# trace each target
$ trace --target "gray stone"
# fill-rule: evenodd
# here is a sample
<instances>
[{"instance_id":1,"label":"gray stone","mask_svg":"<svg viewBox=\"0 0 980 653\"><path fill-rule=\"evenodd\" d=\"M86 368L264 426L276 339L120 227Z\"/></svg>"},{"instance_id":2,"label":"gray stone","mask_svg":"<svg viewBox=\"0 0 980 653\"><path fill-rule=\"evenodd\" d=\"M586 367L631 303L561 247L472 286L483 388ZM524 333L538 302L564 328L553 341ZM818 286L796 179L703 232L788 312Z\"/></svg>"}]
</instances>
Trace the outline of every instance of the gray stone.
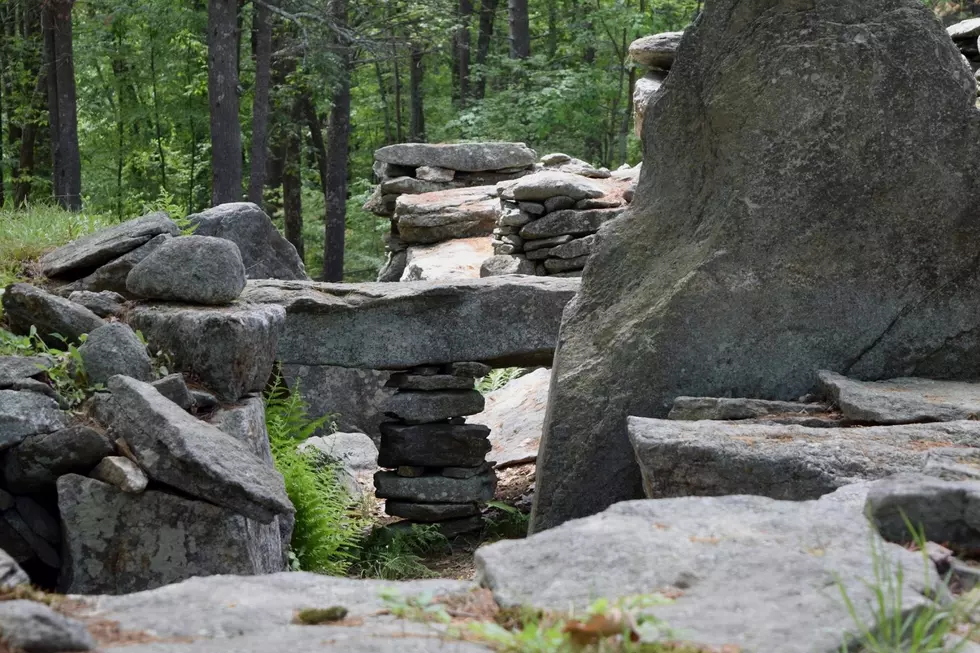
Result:
<instances>
[{"instance_id":1,"label":"gray stone","mask_svg":"<svg viewBox=\"0 0 980 653\"><path fill-rule=\"evenodd\" d=\"M592 253L597 238L594 234L585 237L576 239L550 249L549 256L565 259L573 259L578 257L587 256Z\"/></svg>"},{"instance_id":2,"label":"gray stone","mask_svg":"<svg viewBox=\"0 0 980 653\"><path fill-rule=\"evenodd\" d=\"M387 423L381 425L382 436L378 464L383 467L393 468L405 465L413 465L437 467L452 466L466 467L480 465L492 447L487 438L491 430L480 424L425 424L415 426Z\"/></svg>"},{"instance_id":3,"label":"gray stone","mask_svg":"<svg viewBox=\"0 0 980 653\"><path fill-rule=\"evenodd\" d=\"M544 201L546 213L569 209L573 208L577 200L568 196L561 195L557 196L551 197Z\"/></svg>"},{"instance_id":4,"label":"gray stone","mask_svg":"<svg viewBox=\"0 0 980 653\"><path fill-rule=\"evenodd\" d=\"M973 552L980 548L980 481L946 481L932 477L913 474L900 474L872 484L868 494L868 513L882 537L891 542L906 543L916 541L909 525L923 534L929 542L941 542L959 552Z\"/></svg>"},{"instance_id":5,"label":"gray stone","mask_svg":"<svg viewBox=\"0 0 980 653\"><path fill-rule=\"evenodd\" d=\"M497 224L501 227L522 227L533 219L530 213L522 210L507 210L502 213L499 218Z\"/></svg>"},{"instance_id":6,"label":"gray stone","mask_svg":"<svg viewBox=\"0 0 980 653\"><path fill-rule=\"evenodd\" d=\"M470 361L458 361L450 363L446 369L446 372L455 376L467 377L475 379L484 377L492 371L492 367L483 363Z\"/></svg>"},{"instance_id":7,"label":"gray stone","mask_svg":"<svg viewBox=\"0 0 980 653\"><path fill-rule=\"evenodd\" d=\"M435 281L468 278L479 278L482 263L492 255L491 239L486 236L470 238L457 238L428 246L411 246L407 251L406 266L400 281Z\"/></svg>"},{"instance_id":8,"label":"gray stone","mask_svg":"<svg viewBox=\"0 0 980 653\"><path fill-rule=\"evenodd\" d=\"M634 130L637 137L642 137L642 129L647 107L650 101L663 84L667 77L667 73L655 70L649 72L635 81L633 93Z\"/></svg>"},{"instance_id":9,"label":"gray stone","mask_svg":"<svg viewBox=\"0 0 980 653\"><path fill-rule=\"evenodd\" d=\"M669 32L643 37L632 42L629 47L629 57L637 63L652 69L663 70L670 70L674 62L684 31L678 32Z\"/></svg>"},{"instance_id":10,"label":"gray stone","mask_svg":"<svg viewBox=\"0 0 980 653\"><path fill-rule=\"evenodd\" d=\"M480 271L480 277L486 277L508 275L534 275L534 264L522 256L516 255L495 255L483 261Z\"/></svg>"},{"instance_id":11,"label":"gray stone","mask_svg":"<svg viewBox=\"0 0 980 653\"><path fill-rule=\"evenodd\" d=\"M16 391L25 391L38 393L51 398L57 401L61 404L61 398L53 387L42 381L34 379L20 379L0 387Z\"/></svg>"},{"instance_id":12,"label":"gray stone","mask_svg":"<svg viewBox=\"0 0 980 653\"><path fill-rule=\"evenodd\" d=\"M246 284L246 272L238 247L234 242L220 238L196 235L172 239L161 246L134 267L127 278L127 290L137 296L151 299L209 305L225 305L237 299Z\"/></svg>"},{"instance_id":13,"label":"gray stone","mask_svg":"<svg viewBox=\"0 0 980 653\"><path fill-rule=\"evenodd\" d=\"M644 133L645 158L636 195L626 215L603 226L580 293L564 315L550 404L538 463L532 532L641 496L640 474L626 436L626 416L664 417L676 396L739 396L786 401L811 390L814 370L825 369L869 380L905 376L960 379L975 378L980 360L980 270L973 254L980 249L980 197L973 185L961 183L964 162L980 159L980 117L975 108L976 86L958 51L930 10L913 0L820 3L804 7L765 0L720 0L710 3L686 32L668 78L647 109Z\"/></svg>"},{"instance_id":14,"label":"gray stone","mask_svg":"<svg viewBox=\"0 0 980 653\"><path fill-rule=\"evenodd\" d=\"M117 376L110 379L108 386L112 394L112 430L123 437L150 478L264 523L269 523L276 515L294 512L286 495L282 476L252 452L246 444L210 425L196 419L165 398L149 385L126 377Z\"/></svg>"},{"instance_id":15,"label":"gray stone","mask_svg":"<svg viewBox=\"0 0 980 653\"><path fill-rule=\"evenodd\" d=\"M178 373L174 373L155 381L151 382L152 386L165 397L185 410L190 411L195 405L194 399L189 390L182 374Z\"/></svg>"},{"instance_id":16,"label":"gray stone","mask_svg":"<svg viewBox=\"0 0 980 653\"><path fill-rule=\"evenodd\" d=\"M379 425L388 419L384 414L385 406L396 390L385 387L391 372L321 365L304 365L284 364L282 368L283 378L291 389L300 392L309 406L308 413L313 419L329 415L341 431L361 431L376 440L380 437Z\"/></svg>"},{"instance_id":17,"label":"gray stone","mask_svg":"<svg viewBox=\"0 0 980 653\"><path fill-rule=\"evenodd\" d=\"M6 552L0 549L0 589L5 590L9 590L30 583L30 579L13 557Z\"/></svg>"},{"instance_id":18,"label":"gray stone","mask_svg":"<svg viewBox=\"0 0 980 653\"><path fill-rule=\"evenodd\" d=\"M687 397L676 397L667 418L673 420L732 420L753 419L776 415L795 415L799 416L816 415L829 412L829 406L818 403L789 402L739 398Z\"/></svg>"},{"instance_id":19,"label":"gray stone","mask_svg":"<svg viewBox=\"0 0 980 653\"><path fill-rule=\"evenodd\" d=\"M435 182L452 182L455 175L455 171L450 169L431 166L420 166L415 171L415 177L421 180Z\"/></svg>"},{"instance_id":20,"label":"gray stone","mask_svg":"<svg viewBox=\"0 0 980 653\"><path fill-rule=\"evenodd\" d=\"M415 365L445 363L457 360L481 361L501 366L551 364L562 310L579 288L579 281L506 276L443 282L337 284L270 281L250 282L243 296L247 301L276 303L286 307L286 329L276 354L285 364L322 365L401 370Z\"/></svg>"},{"instance_id":21,"label":"gray stone","mask_svg":"<svg viewBox=\"0 0 980 653\"><path fill-rule=\"evenodd\" d=\"M164 351L171 355L176 368L196 378L222 400L233 402L248 393L263 390L271 374L277 347L285 321L285 312L279 306L250 304L223 308L142 304L133 308L128 322L143 333L152 351Z\"/></svg>"},{"instance_id":22,"label":"gray stone","mask_svg":"<svg viewBox=\"0 0 980 653\"><path fill-rule=\"evenodd\" d=\"M520 234L524 238L530 240L549 238L564 235L575 235L595 233L601 225L623 214L624 209L620 208L611 209L571 210L556 211L529 223L522 228Z\"/></svg>"},{"instance_id":23,"label":"gray stone","mask_svg":"<svg viewBox=\"0 0 980 653\"><path fill-rule=\"evenodd\" d=\"M3 634L3 643L15 650L27 653L59 653L65 651L86 651L95 649L95 644L85 625L56 612L45 604L27 600L0 601L0 630Z\"/></svg>"},{"instance_id":24,"label":"gray stone","mask_svg":"<svg viewBox=\"0 0 980 653\"><path fill-rule=\"evenodd\" d=\"M18 493L33 493L52 487L59 476L69 473L87 473L104 457L114 453L114 445L102 432L85 425L74 425L47 434L28 437L20 444L7 452L3 462L3 474L6 488Z\"/></svg>"},{"instance_id":25,"label":"gray stone","mask_svg":"<svg viewBox=\"0 0 980 653\"><path fill-rule=\"evenodd\" d=\"M33 555L30 557L35 557L48 567L60 568L62 560L57 550L46 540L36 533L18 512L13 509L3 514L3 520L24 540Z\"/></svg>"},{"instance_id":26,"label":"gray stone","mask_svg":"<svg viewBox=\"0 0 980 653\"><path fill-rule=\"evenodd\" d=\"M478 475L486 473L491 470L492 466L488 461L476 467L445 467L440 470L441 475L448 478L461 479L471 478Z\"/></svg>"},{"instance_id":27,"label":"gray stone","mask_svg":"<svg viewBox=\"0 0 980 653\"><path fill-rule=\"evenodd\" d=\"M547 206L547 200L559 196L565 196L574 200L578 200L590 197L600 197L604 194L602 188L580 175L551 171L543 171L522 178L509 189L517 201L527 201L544 202Z\"/></svg>"},{"instance_id":28,"label":"gray stone","mask_svg":"<svg viewBox=\"0 0 980 653\"><path fill-rule=\"evenodd\" d=\"M0 390L0 452L20 443L30 436L45 434L64 428L67 422L65 414L60 410L57 402L49 397L35 392L21 392L10 390Z\"/></svg>"},{"instance_id":29,"label":"gray stone","mask_svg":"<svg viewBox=\"0 0 980 653\"><path fill-rule=\"evenodd\" d=\"M90 474L91 478L114 486L127 493L139 493L144 491L148 485L149 479L139 466L128 458L117 456L110 456L103 459Z\"/></svg>"},{"instance_id":30,"label":"gray stone","mask_svg":"<svg viewBox=\"0 0 980 653\"><path fill-rule=\"evenodd\" d=\"M540 262L538 263L543 269L543 261L549 257L551 252L552 248L546 248L542 249L535 249L530 251L526 251L525 255L530 262ZM537 241L527 241L533 243Z\"/></svg>"},{"instance_id":31,"label":"gray stone","mask_svg":"<svg viewBox=\"0 0 980 653\"><path fill-rule=\"evenodd\" d=\"M258 458L273 467L273 458L266 424L265 403L261 396L245 398L235 405L226 405L213 412L208 418L208 422L241 443Z\"/></svg>"},{"instance_id":32,"label":"gray stone","mask_svg":"<svg viewBox=\"0 0 980 653\"><path fill-rule=\"evenodd\" d=\"M196 411L204 412L212 410L219 405L218 399L213 394L203 390L197 389L190 389L190 393L193 400L193 403Z\"/></svg>"},{"instance_id":33,"label":"gray stone","mask_svg":"<svg viewBox=\"0 0 980 653\"><path fill-rule=\"evenodd\" d=\"M546 210L544 204L535 202L520 202L519 205L521 211L527 214L537 216L543 215Z\"/></svg>"},{"instance_id":34,"label":"gray stone","mask_svg":"<svg viewBox=\"0 0 980 653\"><path fill-rule=\"evenodd\" d=\"M480 514L480 509L477 503L464 504L460 503L449 504L445 503L419 503L404 501L387 500L385 504L385 514L412 520L418 522L435 522L471 516Z\"/></svg>"},{"instance_id":35,"label":"gray stone","mask_svg":"<svg viewBox=\"0 0 980 653\"><path fill-rule=\"evenodd\" d=\"M388 252L385 263L379 271L377 282L396 282L400 280L407 264L407 251L403 250L402 251Z\"/></svg>"},{"instance_id":36,"label":"gray stone","mask_svg":"<svg viewBox=\"0 0 980 653\"><path fill-rule=\"evenodd\" d=\"M86 340L78 349L88 383L93 386L105 384L110 377L119 373L142 381L150 381L154 376L151 360L145 346L129 326L118 322L114 322L100 327L91 332Z\"/></svg>"},{"instance_id":37,"label":"gray stone","mask_svg":"<svg viewBox=\"0 0 980 653\"><path fill-rule=\"evenodd\" d=\"M777 499L800 500L817 498L847 484L868 480L876 480L899 472L919 472L952 479L980 477L980 470L974 467L980 459L980 423L967 421L930 424L849 428L814 428L791 425L749 424L742 422L703 421L691 422L630 417L627 421L629 434L642 475L644 491L649 498L741 494L761 495Z\"/></svg>"},{"instance_id":38,"label":"gray stone","mask_svg":"<svg viewBox=\"0 0 980 653\"><path fill-rule=\"evenodd\" d=\"M123 312L125 299L121 294L111 291L92 292L90 291L81 290L71 292L68 297L69 301L79 304L88 309L98 316L102 318L116 317Z\"/></svg>"},{"instance_id":39,"label":"gray stone","mask_svg":"<svg viewBox=\"0 0 980 653\"><path fill-rule=\"evenodd\" d=\"M34 551L24 538L4 519L0 517L0 548L8 554L15 562L20 563L35 559L36 555Z\"/></svg>"},{"instance_id":40,"label":"gray stone","mask_svg":"<svg viewBox=\"0 0 980 653\"><path fill-rule=\"evenodd\" d=\"M309 438L301 445L300 450L314 449L328 461L342 465L353 474L361 472L376 472L378 465L378 448L368 435L360 433L347 433L337 432L329 435Z\"/></svg>"},{"instance_id":41,"label":"gray stone","mask_svg":"<svg viewBox=\"0 0 980 653\"><path fill-rule=\"evenodd\" d=\"M391 397L385 407L385 413L410 423L420 423L436 422L454 417L470 415L481 412L484 407L484 396L476 390L462 391L437 391L425 392L400 390Z\"/></svg>"},{"instance_id":42,"label":"gray stone","mask_svg":"<svg viewBox=\"0 0 980 653\"><path fill-rule=\"evenodd\" d=\"M508 168L525 168L533 165L537 158L537 154L522 143L490 142L486 143L435 144L408 143L386 146L375 151L375 159L384 163L413 168L424 166L434 166L459 171L475 172L500 170Z\"/></svg>"},{"instance_id":43,"label":"gray stone","mask_svg":"<svg viewBox=\"0 0 980 653\"><path fill-rule=\"evenodd\" d=\"M544 261L545 269L550 273L560 273L583 269L589 260L589 255L584 255L576 258L565 259L555 258L549 258Z\"/></svg>"},{"instance_id":44,"label":"gray stone","mask_svg":"<svg viewBox=\"0 0 980 653\"><path fill-rule=\"evenodd\" d=\"M196 226L194 235L216 237L232 241L238 246L247 277L252 279L265 278L296 280L308 279L305 267L294 246L279 233L272 221L264 211L253 203L226 203L187 217L189 223Z\"/></svg>"},{"instance_id":45,"label":"gray stone","mask_svg":"<svg viewBox=\"0 0 980 653\"><path fill-rule=\"evenodd\" d=\"M147 243L100 267L90 274L64 287L63 291L74 292L115 292L125 297L131 296L126 287L126 281L132 268L174 237L169 234L161 234L151 239Z\"/></svg>"},{"instance_id":46,"label":"gray stone","mask_svg":"<svg viewBox=\"0 0 980 653\"><path fill-rule=\"evenodd\" d=\"M493 243L493 251L494 255L502 256L507 255L514 255L519 251L517 247L511 244L505 243L495 240Z\"/></svg>"},{"instance_id":47,"label":"gray stone","mask_svg":"<svg viewBox=\"0 0 980 653\"><path fill-rule=\"evenodd\" d=\"M545 166L557 166L572 160L572 156L562 153L552 153L541 157L540 162Z\"/></svg>"},{"instance_id":48,"label":"gray stone","mask_svg":"<svg viewBox=\"0 0 980 653\"><path fill-rule=\"evenodd\" d=\"M58 335L72 343L77 343L81 335L93 331L106 323L103 319L84 307L28 284L18 283L10 285L0 297L5 319L11 331L15 333L25 335L30 332L31 326L35 326L38 334L45 343L54 348L64 349L66 344L54 334Z\"/></svg>"},{"instance_id":49,"label":"gray stone","mask_svg":"<svg viewBox=\"0 0 980 653\"><path fill-rule=\"evenodd\" d=\"M472 390L474 386L474 379L465 377L447 374L429 375L415 375L404 373L396 373L391 375L386 385L392 388L397 388L402 390L423 391L450 390Z\"/></svg>"},{"instance_id":50,"label":"gray stone","mask_svg":"<svg viewBox=\"0 0 980 653\"><path fill-rule=\"evenodd\" d=\"M559 172L573 174L595 179L604 179L608 178L612 175L609 170L605 168L596 168L587 162L577 159L573 159L572 161L562 164L557 168Z\"/></svg>"},{"instance_id":51,"label":"gray stone","mask_svg":"<svg viewBox=\"0 0 980 653\"><path fill-rule=\"evenodd\" d=\"M422 180L407 176L383 180L380 186L381 192L385 195L419 194L434 193L445 190L449 187L447 184L437 183Z\"/></svg>"},{"instance_id":52,"label":"gray stone","mask_svg":"<svg viewBox=\"0 0 980 653\"><path fill-rule=\"evenodd\" d=\"M614 208L622 206L624 202L623 198L614 196L593 198L580 200L576 203L574 208L578 210L602 209L609 208Z\"/></svg>"},{"instance_id":53,"label":"gray stone","mask_svg":"<svg viewBox=\"0 0 980 653\"><path fill-rule=\"evenodd\" d=\"M40 261L42 273L48 277L71 277L78 278L106 263L146 243L154 237L161 234L176 236L179 232L177 225L164 213L157 212L104 229L74 241L43 256Z\"/></svg>"},{"instance_id":54,"label":"gray stone","mask_svg":"<svg viewBox=\"0 0 980 653\"><path fill-rule=\"evenodd\" d=\"M569 242L573 240L575 236L567 235L568 234L547 238L525 241L525 250L530 258L530 252L545 248L550 249Z\"/></svg>"},{"instance_id":55,"label":"gray stone","mask_svg":"<svg viewBox=\"0 0 980 653\"><path fill-rule=\"evenodd\" d=\"M512 380L501 388L488 394L484 411L469 418L473 423L486 425L490 430L489 438L492 448L487 457L495 462L498 468L536 461L547 405L551 374L551 370L542 368Z\"/></svg>"},{"instance_id":56,"label":"gray stone","mask_svg":"<svg viewBox=\"0 0 980 653\"><path fill-rule=\"evenodd\" d=\"M586 608L598 597L616 598L662 592L675 600L642 611L655 614L684 640L712 647L728 646L756 653L838 653L862 629L876 626L874 590L891 581L900 564L905 574L893 583L901 604L885 608L906 611L927 605L938 578L931 564L925 570L921 555L881 541L862 514L863 495L851 499L829 496L819 501L787 502L752 496L696 497L619 503L599 515L573 521L523 540L505 540L476 551L477 581L491 589L502 607L520 606L563 611ZM878 580L871 546L887 561L883 580ZM860 627L855 623L841 594L842 589L853 604Z\"/></svg>"},{"instance_id":57,"label":"gray stone","mask_svg":"<svg viewBox=\"0 0 980 653\"><path fill-rule=\"evenodd\" d=\"M400 196L396 202L395 218L400 238L408 244L429 244L456 238L467 238L488 235L492 232L499 215L499 204L494 185L472 187Z\"/></svg>"},{"instance_id":58,"label":"gray stone","mask_svg":"<svg viewBox=\"0 0 980 653\"><path fill-rule=\"evenodd\" d=\"M448 596L465 593L474 588L471 582L443 579L400 582L335 577L303 572L285 572L261 576L215 576L195 578L171 586L133 595L92 597L86 600L85 618L118 622L129 630L151 632L166 642L118 647L122 653L266 653L277 650L312 651L326 648L361 653L459 653L489 650L472 644L440 640L430 625L396 619L387 613L388 603L381 597L387 590L406 602L415 597ZM342 606L348 609L348 621L340 625L305 626L291 625L300 609ZM362 627L350 623L364 622Z\"/></svg>"},{"instance_id":59,"label":"gray stone","mask_svg":"<svg viewBox=\"0 0 980 653\"><path fill-rule=\"evenodd\" d=\"M393 472L382 471L374 475L376 497L381 498L423 503L477 503L489 501L493 498L496 485L496 477L493 472L465 479L457 479L447 478L440 475L430 475L414 478L402 477Z\"/></svg>"},{"instance_id":60,"label":"gray stone","mask_svg":"<svg viewBox=\"0 0 980 653\"><path fill-rule=\"evenodd\" d=\"M20 380L41 376L52 364L51 359L45 356L0 356L0 388L5 388Z\"/></svg>"},{"instance_id":61,"label":"gray stone","mask_svg":"<svg viewBox=\"0 0 980 653\"><path fill-rule=\"evenodd\" d=\"M61 540L59 524L57 518L53 516L33 498L25 496L20 496L15 499L16 511L31 530L50 544L57 545Z\"/></svg>"},{"instance_id":62,"label":"gray stone","mask_svg":"<svg viewBox=\"0 0 980 653\"><path fill-rule=\"evenodd\" d=\"M415 478L423 476L426 471L426 467L422 466L416 466L402 465L395 468L395 472L398 476L408 478Z\"/></svg>"},{"instance_id":63,"label":"gray stone","mask_svg":"<svg viewBox=\"0 0 980 653\"><path fill-rule=\"evenodd\" d=\"M901 378L875 382L863 382L824 370L817 374L821 388L839 407L844 417L853 421L883 424L897 424L915 422L950 421L980 418L980 384L974 383L913 378Z\"/></svg>"},{"instance_id":64,"label":"gray stone","mask_svg":"<svg viewBox=\"0 0 980 653\"><path fill-rule=\"evenodd\" d=\"M283 560L278 522L263 525L220 507L154 490L132 494L96 480L76 475L66 475L58 479L58 500L64 531L65 564L62 569L61 590L67 593L90 594L137 592L162 586L192 577L216 574L262 574L283 570Z\"/></svg>"},{"instance_id":65,"label":"gray stone","mask_svg":"<svg viewBox=\"0 0 980 653\"><path fill-rule=\"evenodd\" d=\"M580 278L584 276L584 269L578 269L574 270L555 272L550 272L547 274L551 277L564 278Z\"/></svg>"},{"instance_id":66,"label":"gray stone","mask_svg":"<svg viewBox=\"0 0 980 653\"><path fill-rule=\"evenodd\" d=\"M950 38L956 41L975 41L980 35L980 18L971 18L957 23L946 28Z\"/></svg>"}]
</instances>

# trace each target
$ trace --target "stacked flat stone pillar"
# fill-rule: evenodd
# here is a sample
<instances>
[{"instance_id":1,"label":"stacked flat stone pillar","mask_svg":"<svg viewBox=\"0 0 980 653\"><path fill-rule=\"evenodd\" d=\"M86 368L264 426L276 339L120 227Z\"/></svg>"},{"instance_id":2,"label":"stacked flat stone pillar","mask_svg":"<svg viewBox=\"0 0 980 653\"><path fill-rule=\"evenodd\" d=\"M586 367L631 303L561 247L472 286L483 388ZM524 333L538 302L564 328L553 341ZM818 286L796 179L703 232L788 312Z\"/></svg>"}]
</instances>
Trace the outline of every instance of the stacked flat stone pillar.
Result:
<instances>
[{"instance_id":1,"label":"stacked flat stone pillar","mask_svg":"<svg viewBox=\"0 0 980 653\"><path fill-rule=\"evenodd\" d=\"M491 429L483 425L466 423L465 417L482 412L485 398L474 389L475 379L487 374L491 368L479 363L453 363L445 365L421 366L391 375L388 386L398 388L389 401L387 414L392 420L381 425L381 443L379 451L379 466L386 469L375 474L376 497L386 499L386 514L403 518L410 523L436 523L447 537L481 528L481 507L494 496L496 480L492 464L485 459L491 448L488 437Z\"/></svg>"}]
</instances>

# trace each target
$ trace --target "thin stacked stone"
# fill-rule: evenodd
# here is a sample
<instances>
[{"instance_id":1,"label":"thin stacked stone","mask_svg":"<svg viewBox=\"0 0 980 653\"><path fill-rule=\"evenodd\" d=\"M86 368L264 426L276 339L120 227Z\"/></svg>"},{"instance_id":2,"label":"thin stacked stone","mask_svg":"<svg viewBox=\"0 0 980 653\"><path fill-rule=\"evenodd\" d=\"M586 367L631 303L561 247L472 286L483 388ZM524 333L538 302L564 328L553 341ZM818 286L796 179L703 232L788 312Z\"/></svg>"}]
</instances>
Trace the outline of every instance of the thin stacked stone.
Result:
<instances>
[{"instance_id":1,"label":"thin stacked stone","mask_svg":"<svg viewBox=\"0 0 980 653\"><path fill-rule=\"evenodd\" d=\"M374 476L376 496L386 500L385 513L402 518L409 523L436 523L447 536L477 530L482 526L481 509L494 495L496 480L492 463L485 459L491 448L489 437L490 429L483 425L466 423L465 417L482 412L485 398L474 389L475 379L487 374L491 368L479 363L455 363L446 365L419 366L392 375L387 385L397 389L389 401L387 413L393 420L382 424L378 464L385 469Z\"/></svg>"},{"instance_id":2,"label":"thin stacked stone","mask_svg":"<svg viewBox=\"0 0 980 653\"><path fill-rule=\"evenodd\" d=\"M630 58L647 72L635 82L633 91L634 125L635 132L638 137L642 136L643 121L647 104L666 79L675 57L683 32L667 32L643 37L633 42L629 48Z\"/></svg>"}]
</instances>

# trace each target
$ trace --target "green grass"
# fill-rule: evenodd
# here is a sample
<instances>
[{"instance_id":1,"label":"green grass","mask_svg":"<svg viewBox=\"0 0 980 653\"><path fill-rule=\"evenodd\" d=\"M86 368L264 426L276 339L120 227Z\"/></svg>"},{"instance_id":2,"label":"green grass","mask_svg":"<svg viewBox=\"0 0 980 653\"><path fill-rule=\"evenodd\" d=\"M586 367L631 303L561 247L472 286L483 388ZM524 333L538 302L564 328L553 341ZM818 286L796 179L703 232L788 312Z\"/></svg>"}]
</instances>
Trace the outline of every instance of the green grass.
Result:
<instances>
[{"instance_id":1,"label":"green grass","mask_svg":"<svg viewBox=\"0 0 980 653\"><path fill-rule=\"evenodd\" d=\"M327 422L331 416L315 419L308 418L307 407L296 387L289 393L281 382L276 384L266 396L266 422L275 465L284 478L288 496L296 509L294 529L291 542L291 559L295 569L333 575L344 575L356 558L365 524L355 509L355 503L334 474L330 466L323 466L314 452L300 452L297 446Z\"/></svg>"},{"instance_id":2,"label":"green grass","mask_svg":"<svg viewBox=\"0 0 980 653\"><path fill-rule=\"evenodd\" d=\"M448 540L439 532L437 527L433 525L413 524L410 529L382 528L375 528L363 543L360 552L360 557L355 566L356 571L361 577L394 580L429 578L436 576L423 562L423 556L448 550L449 545Z\"/></svg>"},{"instance_id":3,"label":"green grass","mask_svg":"<svg viewBox=\"0 0 980 653\"><path fill-rule=\"evenodd\" d=\"M32 264L44 253L94 231L110 226L115 223L109 216L93 213L69 213L57 207L37 205L22 210L0 209L0 289L19 280L28 280L36 272L31 269Z\"/></svg>"}]
</instances>

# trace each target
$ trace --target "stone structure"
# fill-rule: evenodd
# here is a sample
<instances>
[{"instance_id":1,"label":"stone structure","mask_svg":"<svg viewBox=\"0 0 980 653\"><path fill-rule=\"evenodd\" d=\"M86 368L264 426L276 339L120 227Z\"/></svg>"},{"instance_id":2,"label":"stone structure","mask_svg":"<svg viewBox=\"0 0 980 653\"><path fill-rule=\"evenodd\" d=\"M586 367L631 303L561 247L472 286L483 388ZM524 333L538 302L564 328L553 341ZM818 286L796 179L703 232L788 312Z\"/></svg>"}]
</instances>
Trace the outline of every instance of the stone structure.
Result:
<instances>
[{"instance_id":1,"label":"stone structure","mask_svg":"<svg viewBox=\"0 0 980 653\"><path fill-rule=\"evenodd\" d=\"M633 92L634 129L637 136L642 137L644 117L649 102L665 81L672 66L684 32L669 32L643 37L636 40L629 46L629 55L633 62L646 70L646 73L635 82Z\"/></svg>"},{"instance_id":2,"label":"stone structure","mask_svg":"<svg viewBox=\"0 0 980 653\"><path fill-rule=\"evenodd\" d=\"M565 313L538 470L532 529L538 531L642 494L641 477L626 432L626 416L665 417L676 396L739 396L787 400L808 392L816 381L814 370L823 368L869 380L905 375L945 378L973 378L980 357L977 249L980 197L962 163L979 160L980 122L972 73L929 9L912 0L855 3L832 1L803 12L789 2L723 0L710 3L682 40L670 76L647 109L644 136L646 158L636 198L625 215L604 225L580 294ZM812 70L802 94L800 75L782 72ZM802 30L802 21L811 17L817 27Z\"/></svg>"},{"instance_id":3,"label":"stone structure","mask_svg":"<svg viewBox=\"0 0 980 653\"><path fill-rule=\"evenodd\" d=\"M957 23L947 28L947 31L954 43L969 63L973 71L980 69L980 45L978 45L978 38L980 38L980 18L972 18Z\"/></svg>"}]
</instances>

